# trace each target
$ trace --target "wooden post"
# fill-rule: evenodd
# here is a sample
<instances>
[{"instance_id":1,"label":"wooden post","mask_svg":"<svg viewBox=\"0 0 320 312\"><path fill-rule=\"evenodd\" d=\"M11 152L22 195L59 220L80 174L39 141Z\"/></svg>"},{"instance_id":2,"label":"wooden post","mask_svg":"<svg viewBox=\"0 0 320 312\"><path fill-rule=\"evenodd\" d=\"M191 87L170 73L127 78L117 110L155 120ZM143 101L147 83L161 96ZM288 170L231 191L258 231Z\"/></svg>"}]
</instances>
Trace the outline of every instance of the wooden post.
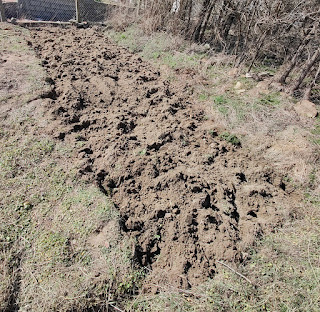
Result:
<instances>
[{"instance_id":1,"label":"wooden post","mask_svg":"<svg viewBox=\"0 0 320 312\"><path fill-rule=\"evenodd\" d=\"M138 17L140 12L140 0L137 0L137 2L136 7L137 5L136 12L136 17Z\"/></svg>"},{"instance_id":2,"label":"wooden post","mask_svg":"<svg viewBox=\"0 0 320 312\"><path fill-rule=\"evenodd\" d=\"M2 0L0 0L0 22L4 22L6 21L5 10L3 5Z\"/></svg>"},{"instance_id":3,"label":"wooden post","mask_svg":"<svg viewBox=\"0 0 320 312\"><path fill-rule=\"evenodd\" d=\"M76 22L79 23L80 21L79 5L79 0L75 0L76 12Z\"/></svg>"}]
</instances>

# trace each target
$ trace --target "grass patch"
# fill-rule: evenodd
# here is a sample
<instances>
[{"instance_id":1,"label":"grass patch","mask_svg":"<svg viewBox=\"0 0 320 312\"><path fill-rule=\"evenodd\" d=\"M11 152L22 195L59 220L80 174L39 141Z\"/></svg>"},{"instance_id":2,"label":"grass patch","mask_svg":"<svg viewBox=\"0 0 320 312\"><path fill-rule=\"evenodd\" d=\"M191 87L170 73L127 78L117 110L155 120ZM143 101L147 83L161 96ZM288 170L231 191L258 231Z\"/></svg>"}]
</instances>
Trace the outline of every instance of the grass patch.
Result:
<instances>
[{"instance_id":1,"label":"grass patch","mask_svg":"<svg viewBox=\"0 0 320 312\"><path fill-rule=\"evenodd\" d=\"M213 102L213 107L222 115L226 118L232 118L236 120L233 122L233 126L238 123L243 122L246 118L246 116L250 114L252 110L252 105L248 103L240 96L229 94L225 94L223 95L218 95L210 97ZM232 129L232 123L230 126Z\"/></svg>"},{"instance_id":2,"label":"grass patch","mask_svg":"<svg viewBox=\"0 0 320 312\"><path fill-rule=\"evenodd\" d=\"M318 146L320 146L320 119L319 115L316 119L314 126L314 127L311 132L312 134L312 139L311 137L312 142Z\"/></svg>"},{"instance_id":3,"label":"grass patch","mask_svg":"<svg viewBox=\"0 0 320 312\"><path fill-rule=\"evenodd\" d=\"M257 100L257 106L261 105L262 106L266 106L275 107L279 106L281 102L279 93L278 92L274 92L269 94L264 95Z\"/></svg>"},{"instance_id":4,"label":"grass patch","mask_svg":"<svg viewBox=\"0 0 320 312\"><path fill-rule=\"evenodd\" d=\"M23 38L22 38L21 34L26 35L28 35L28 31L25 29L16 27L17 31L16 33L0 28L0 40L1 42L0 51L4 52L4 51L17 53L18 52L22 52L25 54L31 54L33 53L24 42Z\"/></svg>"},{"instance_id":5,"label":"grass patch","mask_svg":"<svg viewBox=\"0 0 320 312\"><path fill-rule=\"evenodd\" d=\"M224 140L232 144L232 145L239 146L241 145L241 142L239 138L234 134L232 134L228 132L225 132L221 134L220 133L219 137Z\"/></svg>"},{"instance_id":6,"label":"grass patch","mask_svg":"<svg viewBox=\"0 0 320 312\"><path fill-rule=\"evenodd\" d=\"M202 101L206 101L210 98L209 97L208 95L204 93L200 93L199 96L199 100Z\"/></svg>"},{"instance_id":7,"label":"grass patch","mask_svg":"<svg viewBox=\"0 0 320 312\"><path fill-rule=\"evenodd\" d=\"M120 232L119 220L120 216L110 200L93 185L80 179L77 168L72 165L73 152L72 148L41 133L42 127L37 126L41 119L41 106L38 102L36 110L26 99L32 98L33 87L29 85L21 95L11 97L10 108L0 126L0 264L0 311L84 311L104 309L111 303L136 292L137 285L140 281L141 271L136 270L132 261L134 241L123 238ZM19 40L14 37L5 37L10 33L1 31L1 49L8 51L13 41L17 40L17 46L12 50L30 55L29 60L25 65L32 71L36 63L33 52L28 50L23 40ZM39 81L44 74L39 65L36 69L41 71Z\"/></svg>"},{"instance_id":8,"label":"grass patch","mask_svg":"<svg viewBox=\"0 0 320 312\"><path fill-rule=\"evenodd\" d=\"M174 53L174 54L170 52L165 52L161 54L160 54L158 58L164 64L173 69L191 68L190 69L197 67L198 66L199 66L200 61L203 56L198 54L190 55L186 54L188 53L180 52Z\"/></svg>"},{"instance_id":9,"label":"grass patch","mask_svg":"<svg viewBox=\"0 0 320 312\"><path fill-rule=\"evenodd\" d=\"M69 157L54 142L46 138L29 137L25 135L22 140L19 131L16 137L10 136L1 138L2 152L0 158L1 174L0 178L1 214L0 238L1 242L0 255L1 262L6 264L1 272L1 281L0 294L3 309L8 308L10 296L15 295L21 309L29 307L34 311L68 310L76 308L82 310L101 304L106 297L107 287L113 296L126 294L134 287L135 281L128 281L129 274L136 274L132 270L131 243L121 238L118 223L119 216L117 211L109 200L96 187L78 181L76 169L66 172L55 159ZM102 227L113 221L112 235L108 239L108 248L90 244L90 238L96 235ZM19 269L23 274L18 278L22 288L14 293L14 269ZM122 283L128 283L124 291Z\"/></svg>"},{"instance_id":10,"label":"grass patch","mask_svg":"<svg viewBox=\"0 0 320 312\"><path fill-rule=\"evenodd\" d=\"M185 41L180 38L169 35L161 32L155 33L151 36L146 36L141 29L135 26L132 26L127 28L124 32L109 31L108 36L118 44L127 48L132 52L139 53L141 57L146 60L150 60L158 64L164 64L173 69L191 68L198 67L201 60L207 55L202 53L195 53L191 54L186 52L187 45ZM175 53L172 52L174 47Z\"/></svg>"},{"instance_id":11,"label":"grass patch","mask_svg":"<svg viewBox=\"0 0 320 312\"><path fill-rule=\"evenodd\" d=\"M7 25L4 29L0 27L0 53L3 53L3 57L5 61L2 66L3 66L7 77L10 78L10 85L11 83L13 88L4 93L5 89L0 90L0 101L5 101L18 95L24 95L36 93L45 88L49 88L45 81L45 73L41 68L39 60L36 59L34 51L29 48L26 43L25 38L28 38L29 34L26 29L12 25ZM14 75L15 72L19 72L19 75Z\"/></svg>"}]
</instances>

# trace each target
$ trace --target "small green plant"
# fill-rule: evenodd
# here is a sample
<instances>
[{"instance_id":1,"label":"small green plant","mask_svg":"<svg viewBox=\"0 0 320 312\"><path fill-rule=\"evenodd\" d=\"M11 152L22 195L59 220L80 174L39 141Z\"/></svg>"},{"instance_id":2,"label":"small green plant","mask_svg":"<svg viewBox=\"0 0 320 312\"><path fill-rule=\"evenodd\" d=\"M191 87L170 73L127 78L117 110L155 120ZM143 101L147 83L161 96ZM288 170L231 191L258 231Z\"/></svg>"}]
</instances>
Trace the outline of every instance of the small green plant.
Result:
<instances>
[{"instance_id":1,"label":"small green plant","mask_svg":"<svg viewBox=\"0 0 320 312\"><path fill-rule=\"evenodd\" d=\"M218 105L218 106L223 104L227 104L228 102L228 101L225 97L224 95L217 95L219 96L214 96L213 98L214 104Z\"/></svg>"},{"instance_id":2,"label":"small green plant","mask_svg":"<svg viewBox=\"0 0 320 312\"><path fill-rule=\"evenodd\" d=\"M213 130L209 130L208 132L212 137L216 137L218 135L217 132L218 131Z\"/></svg>"},{"instance_id":3,"label":"small green plant","mask_svg":"<svg viewBox=\"0 0 320 312\"><path fill-rule=\"evenodd\" d=\"M228 105L230 104L228 99L223 95L220 95L212 97L214 103L214 107L216 107L221 114L225 116L227 116L229 112L229 108Z\"/></svg>"},{"instance_id":4,"label":"small green plant","mask_svg":"<svg viewBox=\"0 0 320 312\"><path fill-rule=\"evenodd\" d=\"M118 289L118 293L123 294L131 293L132 295L140 286L141 282L145 275L145 273L141 270L139 271L135 271L125 276L123 281L119 284Z\"/></svg>"},{"instance_id":5,"label":"small green plant","mask_svg":"<svg viewBox=\"0 0 320 312\"><path fill-rule=\"evenodd\" d=\"M280 99L279 94L278 92L274 92L269 94L263 96L263 97L258 100L257 104L263 105L267 105L273 107L275 107L279 105L280 103Z\"/></svg>"},{"instance_id":6,"label":"small green plant","mask_svg":"<svg viewBox=\"0 0 320 312\"><path fill-rule=\"evenodd\" d=\"M221 134L220 133L219 137L224 140L232 144L232 145L239 146L241 145L240 139L235 135L228 132L225 132Z\"/></svg>"},{"instance_id":7,"label":"small green plant","mask_svg":"<svg viewBox=\"0 0 320 312\"><path fill-rule=\"evenodd\" d=\"M208 100L209 96L207 94L203 93L202 93L200 94L199 95L199 99L200 101L204 101Z\"/></svg>"},{"instance_id":8,"label":"small green plant","mask_svg":"<svg viewBox=\"0 0 320 312\"><path fill-rule=\"evenodd\" d=\"M317 178L317 174L315 169L313 169L310 173L309 175L310 183L309 183L311 187L314 186Z\"/></svg>"}]
</instances>

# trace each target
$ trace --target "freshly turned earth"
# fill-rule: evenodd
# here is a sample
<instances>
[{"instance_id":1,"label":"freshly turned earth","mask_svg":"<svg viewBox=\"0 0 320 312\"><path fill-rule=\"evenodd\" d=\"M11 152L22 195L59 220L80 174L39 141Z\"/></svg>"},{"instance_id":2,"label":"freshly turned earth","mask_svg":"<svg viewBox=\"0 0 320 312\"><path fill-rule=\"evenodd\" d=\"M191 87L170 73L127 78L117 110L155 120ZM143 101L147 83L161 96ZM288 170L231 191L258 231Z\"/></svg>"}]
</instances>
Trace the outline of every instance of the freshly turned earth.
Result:
<instances>
[{"instance_id":1,"label":"freshly turned earth","mask_svg":"<svg viewBox=\"0 0 320 312\"><path fill-rule=\"evenodd\" d=\"M52 85L52 91L48 95L48 110L53 119L49 130L57 139L83 143L77 155L81 173L88 179L97 182L102 191L110 195L120 212L123 231L136 239L135 256L140 265L149 267L153 283L168 283L180 287L194 286L212 276L219 268L216 261L233 262L241 261L246 250L262 234L280 223L287 206L289 196L285 191L285 185L281 180L281 176L262 160L254 157L242 147L232 145L220 139L214 120L206 116L203 107L187 98L187 87L176 88L163 78L160 72L136 55L112 43L98 29L56 28L31 29L33 39L29 43L35 49L48 73L47 81Z\"/></svg>"}]
</instances>

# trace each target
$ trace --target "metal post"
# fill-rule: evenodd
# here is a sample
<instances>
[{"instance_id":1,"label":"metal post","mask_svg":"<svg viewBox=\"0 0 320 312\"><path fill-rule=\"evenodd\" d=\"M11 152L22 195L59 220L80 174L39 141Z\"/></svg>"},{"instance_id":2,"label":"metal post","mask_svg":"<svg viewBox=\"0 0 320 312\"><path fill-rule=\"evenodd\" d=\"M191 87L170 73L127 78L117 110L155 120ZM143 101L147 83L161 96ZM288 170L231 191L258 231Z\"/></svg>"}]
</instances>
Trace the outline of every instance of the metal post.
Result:
<instances>
[{"instance_id":1,"label":"metal post","mask_svg":"<svg viewBox=\"0 0 320 312\"><path fill-rule=\"evenodd\" d=\"M80 21L79 5L79 0L75 0L76 12L76 22L79 23Z\"/></svg>"},{"instance_id":2,"label":"metal post","mask_svg":"<svg viewBox=\"0 0 320 312\"><path fill-rule=\"evenodd\" d=\"M4 22L6 21L5 10L3 5L2 0L0 0L0 22Z\"/></svg>"}]
</instances>

